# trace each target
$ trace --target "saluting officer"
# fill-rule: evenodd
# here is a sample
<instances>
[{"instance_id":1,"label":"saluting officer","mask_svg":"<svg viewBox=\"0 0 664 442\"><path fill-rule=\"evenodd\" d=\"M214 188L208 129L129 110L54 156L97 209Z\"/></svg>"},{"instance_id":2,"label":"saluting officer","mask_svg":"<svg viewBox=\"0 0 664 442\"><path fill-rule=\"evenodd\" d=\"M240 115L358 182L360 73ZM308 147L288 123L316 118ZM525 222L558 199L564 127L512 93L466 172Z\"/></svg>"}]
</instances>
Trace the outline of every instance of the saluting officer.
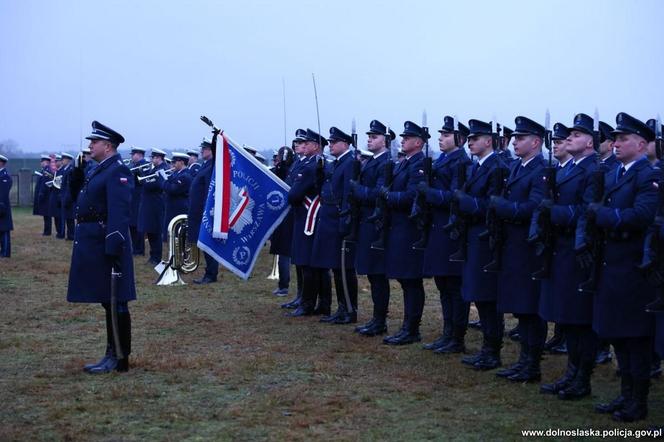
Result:
<instances>
[{"instance_id":1,"label":"saluting officer","mask_svg":"<svg viewBox=\"0 0 664 442\"><path fill-rule=\"evenodd\" d=\"M357 277L355 271L355 244L343 242L344 237L350 233L349 217L341 217L341 213L349 210L350 181L352 177L354 158L349 148L353 138L336 127L331 127L328 139L330 153L336 159L325 166L325 176L320 192L320 207L312 247L310 266L319 269L332 269L336 290L338 309L334 314L321 318L321 322L339 324L355 323L357 319ZM322 297L318 308L328 313L331 309L331 300ZM342 258L344 261L345 273L342 269ZM348 294L344 292L344 287L348 289ZM347 305L346 296L351 305ZM341 250L344 243L346 250Z\"/></svg>"},{"instance_id":2,"label":"saluting officer","mask_svg":"<svg viewBox=\"0 0 664 442\"><path fill-rule=\"evenodd\" d=\"M292 141L292 147L295 155L294 160L285 181L291 187L295 179L299 174L299 172L305 163L306 156L304 154L304 145L307 131L304 129L296 129L295 137ZM294 299L288 302L281 304L281 308L294 309L298 307L302 297L303 278L302 271L302 266L296 263L293 258L293 249L292 244L295 228L295 210L289 212L289 216L292 216L291 224L291 230L290 234L286 234L291 241L291 258L290 262L294 265L296 271L297 285L297 291Z\"/></svg>"},{"instance_id":3,"label":"saluting officer","mask_svg":"<svg viewBox=\"0 0 664 442\"><path fill-rule=\"evenodd\" d=\"M134 177L134 187L132 193L132 199L129 224L132 241L133 254L136 255L144 256L145 252L145 234L138 229L138 222L139 210L143 187L143 183L138 180L138 176L142 173L140 166L145 166L149 162L144 158L146 150L140 147L131 146L131 161L128 166Z\"/></svg>"},{"instance_id":4,"label":"saluting officer","mask_svg":"<svg viewBox=\"0 0 664 442\"><path fill-rule=\"evenodd\" d=\"M160 264L162 255L162 237L165 212L162 186L163 178L157 174L158 171L167 169L164 159L167 154L162 150L153 147L151 153L151 157L153 168L143 174L144 176L151 175L155 175L153 177L143 180L143 190L139 207L138 223L137 227L138 231L143 232L147 235L150 248L150 257L147 262L153 265Z\"/></svg>"},{"instance_id":5,"label":"saluting officer","mask_svg":"<svg viewBox=\"0 0 664 442\"><path fill-rule=\"evenodd\" d=\"M192 149L190 149L186 152L188 156L188 165L187 167L192 178L193 179L199 173L202 166L199 162L199 151Z\"/></svg>"},{"instance_id":6,"label":"saluting officer","mask_svg":"<svg viewBox=\"0 0 664 442\"><path fill-rule=\"evenodd\" d=\"M325 160L322 154L322 149L328 143L326 139L311 129L307 129L304 135L303 153L304 157L289 191L288 199L294 210L292 254L291 261L296 265L301 266L303 278L302 298L296 309L287 315L294 317L313 315L314 313L329 314L324 305L319 306L319 311L315 312L315 304L318 294L323 302L331 296L331 283L328 270L311 267L311 256L314 234L317 227L318 212L320 208L319 192L324 178L324 166Z\"/></svg>"},{"instance_id":7,"label":"saluting officer","mask_svg":"<svg viewBox=\"0 0 664 442\"><path fill-rule=\"evenodd\" d=\"M175 216L187 213L188 208L189 192L192 179L188 169L187 164L189 157L185 153L173 152L172 157L173 172L168 177L163 169L158 172L163 180L162 186L165 196L165 207L164 230L165 239L168 237L168 226L170 222Z\"/></svg>"},{"instance_id":8,"label":"saluting officer","mask_svg":"<svg viewBox=\"0 0 664 442\"><path fill-rule=\"evenodd\" d=\"M192 180L189 192L189 202L187 224L187 240L192 244L197 244L204 211L211 179L214 168L214 159L213 142L208 139L204 139L200 145L202 157L204 162L197 174ZM209 284L217 281L218 275L219 264L213 257L202 251L206 263L206 267L203 277L192 281L196 284Z\"/></svg>"},{"instance_id":9,"label":"saluting officer","mask_svg":"<svg viewBox=\"0 0 664 442\"><path fill-rule=\"evenodd\" d=\"M73 169L72 161L74 160L74 156L64 151L61 155L63 165L61 170L62 178L60 193L61 209L61 214L62 222L66 231L66 240L74 241L74 220L75 216L74 211L74 203L77 196L72 194L70 180L71 179L70 175Z\"/></svg>"},{"instance_id":10,"label":"saluting officer","mask_svg":"<svg viewBox=\"0 0 664 442\"><path fill-rule=\"evenodd\" d=\"M547 394L553 394L564 400L577 399L587 396L591 393L590 381L595 361L598 343L597 337L592 327L593 298L591 294L578 292L579 285L588 279L588 272L577 265L575 255L575 233L577 222L585 207L590 201L585 192L592 182L592 178L598 166L594 148L593 131L594 121L590 116L580 113L575 116L566 141L566 149L572 159L556 172L555 196L553 200L544 200L539 207L549 212L555 234L555 238L549 278L542 283L539 312L541 317L563 327L567 342L567 367L564 375L552 383L541 385L540 392ZM555 125L554 136L560 131L561 127Z\"/></svg>"},{"instance_id":11,"label":"saluting officer","mask_svg":"<svg viewBox=\"0 0 664 442\"><path fill-rule=\"evenodd\" d=\"M94 120L89 138L92 159L100 163L85 177L82 167L76 167L72 173L71 194L77 195L76 210L77 224L70 268L67 298L68 302L101 303L106 313L107 346L105 355L98 363L85 365L84 370L91 374L107 373L113 371L127 371L129 367L129 356L131 352L131 320L127 301L136 300L129 222L133 177L117 152L117 146L125 141L121 134ZM116 295L117 305L112 304L111 290L111 272L120 272ZM114 325L114 315L118 321Z\"/></svg>"},{"instance_id":12,"label":"saluting officer","mask_svg":"<svg viewBox=\"0 0 664 442\"><path fill-rule=\"evenodd\" d=\"M52 232L52 222L50 214L48 210L48 202L51 189L50 187L46 186L46 182L53 180L53 173L50 166L51 158L47 155L41 155L40 159L41 173L40 177L35 185L34 192L33 215L43 216L43 236L50 236Z\"/></svg>"},{"instance_id":13,"label":"saluting officer","mask_svg":"<svg viewBox=\"0 0 664 442\"><path fill-rule=\"evenodd\" d=\"M12 186L12 179L6 168L8 159L5 155L0 155L0 257L4 257L9 258L11 254L11 240L10 233L13 228L12 214L11 207L11 202L9 197L9 193Z\"/></svg>"},{"instance_id":14,"label":"saluting officer","mask_svg":"<svg viewBox=\"0 0 664 442\"><path fill-rule=\"evenodd\" d=\"M461 263L449 261L449 256L459 249L459 240L451 238L447 227L450 221L450 204L454 195L453 182L457 179L460 167L466 169L472 163L464 148L469 132L468 127L449 116L445 116L438 140L441 153L432 168L431 187L426 186L426 182L420 183L418 190L425 195L426 203L432 206L433 212L428 241L424 254L424 275L433 277L440 294L443 322L443 331L439 338L423 347L438 353L460 353L465 351L464 341L468 323L469 304L463 300L461 293Z\"/></svg>"},{"instance_id":15,"label":"saluting officer","mask_svg":"<svg viewBox=\"0 0 664 442\"><path fill-rule=\"evenodd\" d=\"M498 169L506 167L493 151L493 134L491 124L474 119L469 121L469 130L468 143L471 154L477 156L478 161L471 166L464 188L456 190L455 197L458 203L459 210L466 220L468 225L465 261L462 267L462 297L467 302L474 302L479 314L483 337L482 347L479 353L462 358L462 362L480 370L488 370L501 366L500 351L502 346L503 324L502 313L498 313L496 304L497 294L497 273L483 272L484 267L491 261L492 256L488 241L480 238L480 234L486 231L486 218L490 195L496 194L502 172Z\"/></svg>"},{"instance_id":16,"label":"saluting officer","mask_svg":"<svg viewBox=\"0 0 664 442\"><path fill-rule=\"evenodd\" d=\"M375 222L369 219L374 212L379 189L384 185L385 175L384 176L385 165L392 160L388 146L396 137L395 133L378 120L372 120L368 133L367 149L373 154L362 167L358 183L351 183L352 191L352 197L360 201L360 216L356 247L356 270L358 274L366 275L369 281L373 306L373 312L372 319L367 323L358 327L354 330L365 336L372 336L381 335L387 332L386 320L388 312L390 293L389 281L385 274L385 251L371 248L371 244L379 239L381 233L376 229Z\"/></svg>"},{"instance_id":17,"label":"saluting officer","mask_svg":"<svg viewBox=\"0 0 664 442\"><path fill-rule=\"evenodd\" d=\"M605 233L597 293L594 298L593 313L593 328L602 339L609 339L613 345L620 369L621 383L621 395L608 406L616 410L612 416L619 421L632 421L644 419L647 415L647 401L650 383L650 371L653 345L654 325L653 317L645 311L645 306L654 299L654 290L647 282L643 275L634 271L634 265L641 262L645 232L654 219L658 206L658 187L659 173L652 168L645 157L648 142L654 139L655 135L646 124L625 113L619 113L616 118L616 140L614 146L620 166L606 172L603 203L591 203L586 211L593 214L597 224Z\"/></svg>"},{"instance_id":18,"label":"saluting officer","mask_svg":"<svg viewBox=\"0 0 664 442\"><path fill-rule=\"evenodd\" d=\"M541 377L540 362L547 331L547 324L538 315L540 291L540 282L532 279L531 275L541 268L541 261L527 242L532 214L543 198L545 193L543 182L544 161L541 154L541 150L545 131L544 127L527 117L519 116L515 118L515 127L513 144L515 153L519 159L511 164L510 171L502 196L491 196L490 207L494 208L498 217L503 223L504 244L501 251L502 268L498 272L497 310L503 313L512 313L519 321L519 334L521 349L518 361L506 369L498 371L496 375L517 382L539 381Z\"/></svg>"},{"instance_id":19,"label":"saluting officer","mask_svg":"<svg viewBox=\"0 0 664 442\"><path fill-rule=\"evenodd\" d=\"M397 279L402 288L404 301L404 318L400 331L383 339L383 343L390 345L402 345L421 341L419 329L424 305L425 296L423 284L423 250L413 249L413 244L419 240L420 233L413 221L409 217L417 192L418 183L424 181L423 166L424 155L422 150L430 135L421 127L410 121L405 121L401 144L405 157L395 168L391 186L380 188L379 197L384 199L391 217L386 246L386 276L391 279Z\"/></svg>"}]
</instances>

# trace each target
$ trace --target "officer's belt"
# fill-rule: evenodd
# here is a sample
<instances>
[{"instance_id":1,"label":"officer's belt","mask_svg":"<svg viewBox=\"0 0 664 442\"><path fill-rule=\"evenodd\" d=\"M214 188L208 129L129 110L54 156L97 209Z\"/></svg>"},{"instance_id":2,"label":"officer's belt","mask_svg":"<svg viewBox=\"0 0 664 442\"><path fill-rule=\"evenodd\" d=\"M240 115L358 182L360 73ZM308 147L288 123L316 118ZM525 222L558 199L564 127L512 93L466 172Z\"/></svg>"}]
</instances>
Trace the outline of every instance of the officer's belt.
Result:
<instances>
[{"instance_id":1,"label":"officer's belt","mask_svg":"<svg viewBox=\"0 0 664 442\"><path fill-rule=\"evenodd\" d=\"M626 241L632 239L634 239L636 235L630 232L624 231L609 231L607 232L606 233L606 237L611 240L616 241Z\"/></svg>"},{"instance_id":2,"label":"officer's belt","mask_svg":"<svg viewBox=\"0 0 664 442\"><path fill-rule=\"evenodd\" d=\"M104 223L108 220L106 216L96 215L88 215L86 216L80 216L76 217L77 223Z\"/></svg>"}]
</instances>

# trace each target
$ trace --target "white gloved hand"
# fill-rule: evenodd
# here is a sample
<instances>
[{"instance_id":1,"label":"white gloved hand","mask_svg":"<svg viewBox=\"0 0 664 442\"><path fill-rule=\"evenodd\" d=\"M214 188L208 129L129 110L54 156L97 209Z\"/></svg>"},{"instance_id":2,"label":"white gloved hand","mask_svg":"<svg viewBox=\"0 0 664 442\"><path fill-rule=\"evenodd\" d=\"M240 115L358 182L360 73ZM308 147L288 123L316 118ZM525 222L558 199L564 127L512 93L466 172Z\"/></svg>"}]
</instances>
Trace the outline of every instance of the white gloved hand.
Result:
<instances>
[{"instance_id":1,"label":"white gloved hand","mask_svg":"<svg viewBox=\"0 0 664 442\"><path fill-rule=\"evenodd\" d=\"M157 173L163 180L167 180L167 175L164 169L161 169L157 171Z\"/></svg>"}]
</instances>

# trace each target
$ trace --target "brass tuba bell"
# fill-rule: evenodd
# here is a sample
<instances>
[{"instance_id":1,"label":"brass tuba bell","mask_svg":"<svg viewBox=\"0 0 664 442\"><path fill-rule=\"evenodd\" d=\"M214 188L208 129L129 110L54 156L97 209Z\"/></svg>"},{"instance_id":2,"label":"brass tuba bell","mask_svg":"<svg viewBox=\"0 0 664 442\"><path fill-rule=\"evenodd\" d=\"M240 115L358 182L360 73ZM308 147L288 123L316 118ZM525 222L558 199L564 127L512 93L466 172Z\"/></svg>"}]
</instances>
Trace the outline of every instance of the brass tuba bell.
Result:
<instances>
[{"instance_id":1,"label":"brass tuba bell","mask_svg":"<svg viewBox=\"0 0 664 442\"><path fill-rule=\"evenodd\" d=\"M167 262L163 261L156 266L155 270L160 274L156 282L157 285L185 285L184 281L180 277L179 273L189 273L193 272L198 268L200 261L200 251L196 245L188 243L187 238L188 227L186 214L182 214L174 217L169 223L168 227L169 249L169 257Z\"/></svg>"}]
</instances>

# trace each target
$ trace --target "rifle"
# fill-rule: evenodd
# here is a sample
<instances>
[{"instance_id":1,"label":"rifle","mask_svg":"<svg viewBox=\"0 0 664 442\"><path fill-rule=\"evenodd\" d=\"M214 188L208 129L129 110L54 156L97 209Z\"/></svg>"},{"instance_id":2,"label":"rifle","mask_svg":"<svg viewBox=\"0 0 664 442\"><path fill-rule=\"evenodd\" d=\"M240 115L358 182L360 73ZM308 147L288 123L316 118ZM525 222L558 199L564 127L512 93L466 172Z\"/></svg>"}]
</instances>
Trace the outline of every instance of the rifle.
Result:
<instances>
[{"instance_id":1,"label":"rifle","mask_svg":"<svg viewBox=\"0 0 664 442\"><path fill-rule=\"evenodd\" d=\"M542 257L542 268L531 275L532 280L540 280L547 279L550 275L550 268L553 255L554 239L550 209L539 208L533 216L531 225L530 234L527 240L528 243L536 245L535 255ZM553 163L551 141L552 134L550 128L550 115L547 109L545 119L545 145L548 150L548 165L544 171L544 179L546 187L546 198L554 201L556 192L556 169Z\"/></svg>"},{"instance_id":2,"label":"rifle","mask_svg":"<svg viewBox=\"0 0 664 442\"><path fill-rule=\"evenodd\" d=\"M486 222L487 230L477 235L480 240L488 239L489 243L489 247L492 253L492 260L482 268L484 272L497 272L501 270L502 266L502 248L504 241L504 230L503 221L498 217L495 209L490 207L488 208L486 216ZM502 196L509 170L500 164L493 172L490 178L494 192L491 196ZM494 152L498 148L501 141L499 133L500 125L497 123L497 131L492 134Z\"/></svg>"},{"instance_id":3,"label":"rifle","mask_svg":"<svg viewBox=\"0 0 664 442\"><path fill-rule=\"evenodd\" d=\"M412 244L412 248L416 250L424 250L428 242L430 225L432 220L431 208L426 202L426 196L418 192L414 200L409 217L410 220L417 220L417 228L422 231L420 239ZM432 164L432 160L429 154L429 145L428 141L429 135L429 131L427 125L427 115L425 110L422 117L422 129L425 135L425 155L423 167L423 172L427 186L431 186Z\"/></svg>"},{"instance_id":4,"label":"rifle","mask_svg":"<svg viewBox=\"0 0 664 442\"><path fill-rule=\"evenodd\" d=\"M344 218L350 214L350 233L344 238L346 242L356 243L358 239L358 232L361 206L359 200L352 195L349 200L349 208L340 213L340 217ZM357 146L357 135L355 118L352 121L352 145L354 149L354 157L352 166L351 179L356 182L359 181L361 170L361 163L357 158L358 149Z\"/></svg>"},{"instance_id":5,"label":"rifle","mask_svg":"<svg viewBox=\"0 0 664 442\"><path fill-rule=\"evenodd\" d=\"M603 252L603 245L604 233L600 227L596 225L595 212L589 210L586 213L585 225L581 224L583 231L583 243L575 248L578 253L583 253L587 248L590 253L592 260L588 279L580 284L579 283L578 291L592 294L596 292ZM600 166L592 175L593 188L592 203L597 204L602 204L604 200L605 180L605 168ZM599 131L599 118L597 110L595 110L593 141L594 148L598 151L600 138Z\"/></svg>"},{"instance_id":6,"label":"rifle","mask_svg":"<svg viewBox=\"0 0 664 442\"><path fill-rule=\"evenodd\" d=\"M450 215L449 222L442 228L449 233L450 238L454 240L459 239L459 249L449 256L449 260L453 262L465 262L468 237L468 219L459 211L459 204L456 199L452 199L450 206ZM458 189L465 191L467 175L467 166L462 163L457 164Z\"/></svg>"},{"instance_id":7,"label":"rifle","mask_svg":"<svg viewBox=\"0 0 664 442\"><path fill-rule=\"evenodd\" d=\"M391 218L389 209L386 200L379 196L376 201L376 207L373 214L366 220L370 222L375 222L378 229L381 233L379 239L371 244L371 249L384 250L386 246L389 227ZM388 160L385 165L384 170L384 187L388 189L391 187L393 178L394 161ZM387 132L389 138L389 129Z\"/></svg>"}]
</instances>

